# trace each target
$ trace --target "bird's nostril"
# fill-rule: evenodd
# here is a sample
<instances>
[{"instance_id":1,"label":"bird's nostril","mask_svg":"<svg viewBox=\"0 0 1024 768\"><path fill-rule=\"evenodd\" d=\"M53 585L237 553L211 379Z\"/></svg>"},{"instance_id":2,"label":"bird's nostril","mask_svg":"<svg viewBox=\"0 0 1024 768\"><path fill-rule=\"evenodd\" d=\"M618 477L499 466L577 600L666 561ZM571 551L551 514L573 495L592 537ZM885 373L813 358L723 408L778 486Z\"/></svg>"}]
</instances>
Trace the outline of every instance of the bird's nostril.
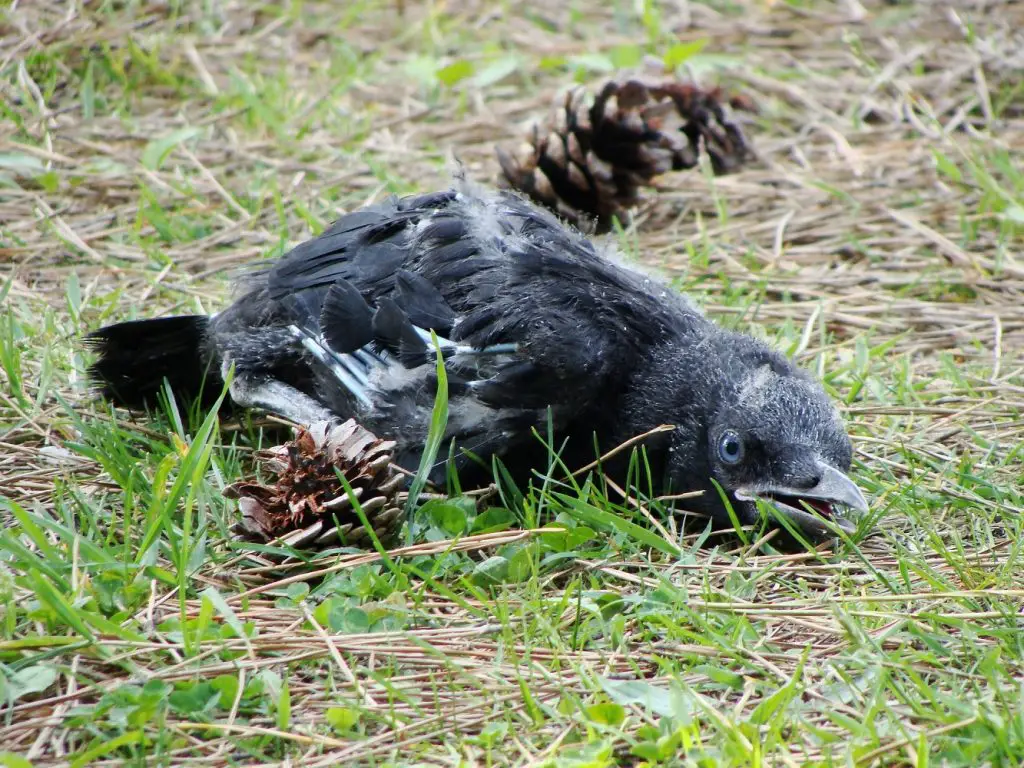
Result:
<instances>
[{"instance_id":1,"label":"bird's nostril","mask_svg":"<svg viewBox=\"0 0 1024 768\"><path fill-rule=\"evenodd\" d=\"M804 478L800 481L792 484L792 487L803 490L808 490L817 486L821 481L823 477L821 473L812 473L804 476Z\"/></svg>"}]
</instances>

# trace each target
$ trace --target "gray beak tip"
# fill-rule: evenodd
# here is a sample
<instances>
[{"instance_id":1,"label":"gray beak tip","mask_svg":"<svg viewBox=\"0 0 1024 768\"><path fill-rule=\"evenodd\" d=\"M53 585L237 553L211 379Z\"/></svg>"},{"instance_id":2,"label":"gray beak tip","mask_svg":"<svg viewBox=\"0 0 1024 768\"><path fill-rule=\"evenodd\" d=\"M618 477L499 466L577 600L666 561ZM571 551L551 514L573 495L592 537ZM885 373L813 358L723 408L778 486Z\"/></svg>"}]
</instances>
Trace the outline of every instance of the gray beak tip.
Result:
<instances>
[{"instance_id":1,"label":"gray beak tip","mask_svg":"<svg viewBox=\"0 0 1024 768\"><path fill-rule=\"evenodd\" d=\"M821 479L815 487L811 490L817 498L822 498L843 504L861 514L867 514L870 508L869 503L857 485L843 472L823 462L819 462L818 465L822 471Z\"/></svg>"}]
</instances>

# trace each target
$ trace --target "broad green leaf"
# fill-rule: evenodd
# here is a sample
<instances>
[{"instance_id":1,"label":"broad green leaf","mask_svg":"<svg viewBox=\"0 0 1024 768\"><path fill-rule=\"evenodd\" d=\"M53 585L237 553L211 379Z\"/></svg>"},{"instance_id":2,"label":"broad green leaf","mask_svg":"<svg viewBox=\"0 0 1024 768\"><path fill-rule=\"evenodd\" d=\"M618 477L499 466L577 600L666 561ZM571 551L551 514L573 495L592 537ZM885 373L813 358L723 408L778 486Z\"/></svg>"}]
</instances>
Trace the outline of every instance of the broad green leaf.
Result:
<instances>
[{"instance_id":1,"label":"broad green leaf","mask_svg":"<svg viewBox=\"0 0 1024 768\"><path fill-rule=\"evenodd\" d=\"M613 727L618 727L624 722L626 715L625 709L622 705L615 703L603 703L590 706L586 710L586 714L590 720L601 724Z\"/></svg>"},{"instance_id":2,"label":"broad green leaf","mask_svg":"<svg viewBox=\"0 0 1024 768\"><path fill-rule=\"evenodd\" d=\"M609 58L616 68L621 69L625 69L637 67L643 61L644 51L639 45L620 45L612 49L609 54Z\"/></svg>"},{"instance_id":3,"label":"broad green leaf","mask_svg":"<svg viewBox=\"0 0 1024 768\"><path fill-rule=\"evenodd\" d=\"M0 755L0 766L7 768L33 768L32 762L22 756L12 752L2 752Z\"/></svg>"},{"instance_id":4,"label":"broad green leaf","mask_svg":"<svg viewBox=\"0 0 1024 768\"><path fill-rule=\"evenodd\" d=\"M507 578L509 571L509 562L508 558L499 555L495 555L486 559L474 567L472 574L472 579L474 583L480 586L487 586L501 583Z\"/></svg>"},{"instance_id":5,"label":"broad green leaf","mask_svg":"<svg viewBox=\"0 0 1024 768\"><path fill-rule=\"evenodd\" d=\"M438 68L436 59L424 56L411 56L405 62L402 67L405 74L406 74L422 86L429 88L437 85L437 72Z\"/></svg>"},{"instance_id":6,"label":"broad green leaf","mask_svg":"<svg viewBox=\"0 0 1024 768\"><path fill-rule=\"evenodd\" d=\"M11 171L17 176L34 176L44 171L45 166L42 160L33 155L21 153L0 153L0 169Z\"/></svg>"},{"instance_id":7,"label":"broad green leaf","mask_svg":"<svg viewBox=\"0 0 1024 768\"><path fill-rule=\"evenodd\" d=\"M464 506L454 503L448 500L432 499L423 505L417 515L417 519L422 520L426 518L450 535L459 535L465 533L469 527L471 510L467 510Z\"/></svg>"},{"instance_id":8,"label":"broad green leaf","mask_svg":"<svg viewBox=\"0 0 1024 768\"><path fill-rule=\"evenodd\" d=\"M328 614L328 623L331 631L346 634L360 634L370 631L370 622L368 614L362 608L341 604L336 604L331 607Z\"/></svg>"},{"instance_id":9,"label":"broad green leaf","mask_svg":"<svg viewBox=\"0 0 1024 768\"><path fill-rule=\"evenodd\" d=\"M42 665L32 665L19 670L7 679L7 696L12 700L16 700L24 696L36 693L41 693L49 688L57 681L58 671L53 667Z\"/></svg>"},{"instance_id":10,"label":"broad green leaf","mask_svg":"<svg viewBox=\"0 0 1024 768\"><path fill-rule=\"evenodd\" d=\"M460 59L448 65L437 70L435 74L438 81L445 85L450 87L467 78L472 76L475 68L472 62L464 59Z\"/></svg>"},{"instance_id":11,"label":"broad green leaf","mask_svg":"<svg viewBox=\"0 0 1024 768\"><path fill-rule=\"evenodd\" d=\"M237 677L233 675L219 675L211 682L211 686L220 694L218 704L221 709L230 710L237 696L239 688L239 682Z\"/></svg>"},{"instance_id":12,"label":"broad green leaf","mask_svg":"<svg viewBox=\"0 0 1024 768\"><path fill-rule=\"evenodd\" d=\"M472 78L473 85L483 88L496 84L520 69L522 62L521 57L514 55L508 55L491 61L478 71Z\"/></svg>"},{"instance_id":13,"label":"broad green leaf","mask_svg":"<svg viewBox=\"0 0 1024 768\"><path fill-rule=\"evenodd\" d=\"M698 665L693 668L693 674L703 674L713 681L737 690L742 690L745 680L743 675L732 671L726 668L711 666L713 665Z\"/></svg>"},{"instance_id":14,"label":"broad green leaf","mask_svg":"<svg viewBox=\"0 0 1024 768\"><path fill-rule=\"evenodd\" d=\"M205 711L210 707L212 702L219 701L221 693L211 683L203 681L184 685L170 694L167 698L172 709L180 714L189 715Z\"/></svg>"},{"instance_id":15,"label":"broad green leaf","mask_svg":"<svg viewBox=\"0 0 1024 768\"><path fill-rule=\"evenodd\" d=\"M143 166L154 171L159 170L174 148L180 144L193 138L201 132L199 128L190 126L176 130L162 137L155 139L148 143L142 153L141 160Z\"/></svg>"},{"instance_id":16,"label":"broad green leaf","mask_svg":"<svg viewBox=\"0 0 1024 768\"><path fill-rule=\"evenodd\" d=\"M587 53L570 57L568 61L572 68L588 72L601 73L611 73L617 68L611 58L607 55L599 53Z\"/></svg>"},{"instance_id":17,"label":"broad green leaf","mask_svg":"<svg viewBox=\"0 0 1024 768\"><path fill-rule=\"evenodd\" d=\"M258 678L263 684L266 693L270 698L275 699L279 696L282 684L282 678L277 672L271 669L265 669L260 671Z\"/></svg>"},{"instance_id":18,"label":"broad green leaf","mask_svg":"<svg viewBox=\"0 0 1024 768\"><path fill-rule=\"evenodd\" d=\"M542 71L547 71L564 68L568 65L568 60L563 56L543 56L538 63L538 68Z\"/></svg>"},{"instance_id":19,"label":"broad green leaf","mask_svg":"<svg viewBox=\"0 0 1024 768\"><path fill-rule=\"evenodd\" d=\"M669 689L659 687L642 681L628 681L614 680L601 677L599 682L603 690L616 702L622 705L638 705L656 714L664 716L672 716L676 712Z\"/></svg>"},{"instance_id":20,"label":"broad green leaf","mask_svg":"<svg viewBox=\"0 0 1024 768\"><path fill-rule=\"evenodd\" d=\"M331 707L326 710L325 717L327 721L334 729L340 733L345 733L352 730L359 722L361 716L360 712L354 709L345 707Z\"/></svg>"},{"instance_id":21,"label":"broad green leaf","mask_svg":"<svg viewBox=\"0 0 1024 768\"><path fill-rule=\"evenodd\" d=\"M504 507L489 507L474 518L472 528L473 533L493 532L507 529L515 523L515 516L511 511Z\"/></svg>"},{"instance_id":22,"label":"broad green leaf","mask_svg":"<svg viewBox=\"0 0 1024 768\"><path fill-rule=\"evenodd\" d=\"M1024 207L1017 205L1010 205L1004 212L1005 218L1015 223L1020 223L1024 224Z\"/></svg>"},{"instance_id":23,"label":"broad green leaf","mask_svg":"<svg viewBox=\"0 0 1024 768\"><path fill-rule=\"evenodd\" d=\"M676 44L670 47L666 52L663 59L665 70L672 71L692 57L700 53L706 46L709 42L707 38L703 38L689 42Z\"/></svg>"},{"instance_id":24,"label":"broad green leaf","mask_svg":"<svg viewBox=\"0 0 1024 768\"><path fill-rule=\"evenodd\" d=\"M487 748L492 748L501 742L505 737L509 730L509 726L507 722L491 722L484 727L476 738L471 741Z\"/></svg>"}]
</instances>

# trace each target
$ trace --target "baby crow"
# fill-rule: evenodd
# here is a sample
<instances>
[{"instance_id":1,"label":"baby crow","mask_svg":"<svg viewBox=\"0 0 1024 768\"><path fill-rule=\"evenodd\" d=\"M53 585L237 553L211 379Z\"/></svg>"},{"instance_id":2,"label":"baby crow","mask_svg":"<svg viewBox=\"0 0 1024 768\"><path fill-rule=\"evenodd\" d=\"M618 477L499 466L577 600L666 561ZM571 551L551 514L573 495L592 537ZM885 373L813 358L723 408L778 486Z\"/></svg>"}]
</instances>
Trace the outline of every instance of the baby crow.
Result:
<instances>
[{"instance_id":1,"label":"baby crow","mask_svg":"<svg viewBox=\"0 0 1024 768\"><path fill-rule=\"evenodd\" d=\"M854 527L842 514L867 511L865 498L848 476L852 448L840 417L819 383L781 354L752 337L719 328L684 297L656 279L622 265L608 251L511 192L493 193L460 181L452 190L385 201L343 216L325 232L243 276L237 300L221 314L133 321L104 327L88 338L99 354L90 375L110 400L133 409L153 402L165 379L179 396L213 402L233 368L229 394L235 405L266 410L300 423L353 417L373 432L396 441L398 463L415 470L427 435L437 385L436 348L441 350L450 391L446 446L454 439L460 480L489 466L495 454L521 479L549 464L548 451L532 433L553 427L566 466L578 467L625 440L665 423L675 426L644 443L656 493L705 492L685 504L728 525L727 502L744 525L758 519L757 498L764 499L811 535Z\"/></svg>"}]
</instances>

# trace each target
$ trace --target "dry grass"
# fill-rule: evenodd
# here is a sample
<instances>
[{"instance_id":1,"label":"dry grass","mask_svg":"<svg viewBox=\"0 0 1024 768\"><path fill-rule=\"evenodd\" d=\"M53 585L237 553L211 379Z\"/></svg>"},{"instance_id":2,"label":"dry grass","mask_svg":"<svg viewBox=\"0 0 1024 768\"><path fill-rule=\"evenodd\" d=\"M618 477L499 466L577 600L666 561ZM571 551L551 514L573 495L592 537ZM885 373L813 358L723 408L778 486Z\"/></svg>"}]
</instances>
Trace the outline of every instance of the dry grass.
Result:
<instances>
[{"instance_id":1,"label":"dry grass","mask_svg":"<svg viewBox=\"0 0 1024 768\"><path fill-rule=\"evenodd\" d=\"M375 765L399 763L561 765L732 763L1014 764L1024 760L1024 620L1022 492L1024 425L1024 170L1024 6L1017 2L913 3L668 2L593 9L584 3L355 3L29 2L0 11L0 261L6 293L0 327L0 488L7 527L0 545L2 747L41 765L140 763ZM613 527L563 555L558 533L513 530L452 538L425 525L428 541L404 551L336 556L282 567L225 543L233 510L217 493L245 467L266 423L230 425L207 436L213 458L202 464L197 423L126 424L87 396L78 334L112 319L221 307L230 269L277 252L370 198L445 185L450 151L480 180L495 177L494 144L516 141L519 126L574 77L599 78L593 67L703 37L710 42L689 64L700 78L743 89L762 109L748 129L760 157L751 168L721 179L701 172L665 177L620 243L642 260L672 273L724 323L757 327L817 371L845 405L857 448L858 476L881 516L875 533L834 553L786 555L692 535L655 547ZM161 508L163 464L172 474L198 468L192 490ZM536 525L554 515L569 533L583 527L555 498L538 495ZM475 577L493 554L513 564L501 585ZM138 542L166 514L148 556Z\"/></svg>"}]
</instances>

